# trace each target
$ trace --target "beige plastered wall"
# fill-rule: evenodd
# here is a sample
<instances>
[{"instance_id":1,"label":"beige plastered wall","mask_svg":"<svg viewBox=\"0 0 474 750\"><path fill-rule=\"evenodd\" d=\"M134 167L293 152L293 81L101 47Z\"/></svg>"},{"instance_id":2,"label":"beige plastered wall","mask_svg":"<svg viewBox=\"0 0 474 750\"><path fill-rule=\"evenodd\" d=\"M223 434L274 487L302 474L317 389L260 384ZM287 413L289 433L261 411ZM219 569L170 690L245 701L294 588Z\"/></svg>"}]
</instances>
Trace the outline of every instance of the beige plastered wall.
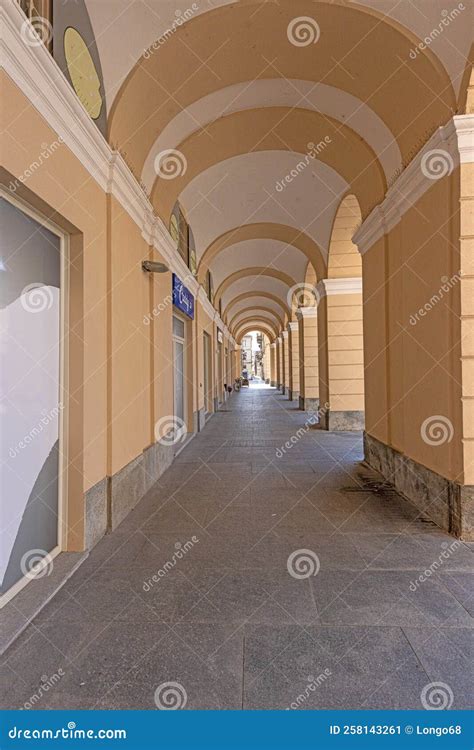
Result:
<instances>
[{"instance_id":1,"label":"beige plastered wall","mask_svg":"<svg viewBox=\"0 0 474 750\"><path fill-rule=\"evenodd\" d=\"M68 439L69 443L68 530L64 548L77 551L84 547L84 494L105 477L116 473L138 456L154 441L154 426L160 417L173 414L172 327L171 274L145 274L141 268L142 259L162 260L158 252L145 242L138 227L113 196L106 194L63 142L18 188L15 196L39 214L54 221L70 238L70 261L69 402ZM1 83L4 141L2 176L7 186L11 180L23 176L47 144L55 143L59 138L10 78L2 73ZM203 404L203 391L195 386L196 370L202 384L202 330L208 330L215 345L215 326L196 299L196 322L187 322L188 352L188 430L192 424L192 411ZM200 346L194 346L193 335L197 333Z\"/></svg>"},{"instance_id":2,"label":"beige plastered wall","mask_svg":"<svg viewBox=\"0 0 474 750\"><path fill-rule=\"evenodd\" d=\"M464 194L472 195L472 164L462 167L462 180L458 168L449 176L433 182L429 190L417 200L388 235L380 238L363 256L364 335L366 392L366 430L371 435L446 478L464 484L473 484L472 459L473 418L472 411L472 356L474 352L472 331L473 293L471 250L473 224L460 201L460 184ZM452 438L432 446L424 439L422 427L425 420L441 416L452 425ZM470 268L470 276L456 282L455 277L461 270L467 273ZM467 238L462 240L463 256L459 238L461 233ZM460 223L460 206L463 210L463 223ZM450 289L442 291L447 279Z\"/></svg>"}]
</instances>

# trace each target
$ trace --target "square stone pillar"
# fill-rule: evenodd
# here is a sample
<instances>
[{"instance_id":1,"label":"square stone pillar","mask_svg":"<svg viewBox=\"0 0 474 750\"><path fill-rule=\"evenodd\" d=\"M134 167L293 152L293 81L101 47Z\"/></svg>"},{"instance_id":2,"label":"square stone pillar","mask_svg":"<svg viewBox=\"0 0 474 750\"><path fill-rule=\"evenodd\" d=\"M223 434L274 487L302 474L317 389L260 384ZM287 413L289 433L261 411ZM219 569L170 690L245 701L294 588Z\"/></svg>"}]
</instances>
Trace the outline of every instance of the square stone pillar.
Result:
<instances>
[{"instance_id":1,"label":"square stone pillar","mask_svg":"<svg viewBox=\"0 0 474 750\"><path fill-rule=\"evenodd\" d=\"M288 394L289 388L289 368L290 364L288 331L285 330L281 332L282 344L282 392L284 394Z\"/></svg>"},{"instance_id":2,"label":"square stone pillar","mask_svg":"<svg viewBox=\"0 0 474 750\"><path fill-rule=\"evenodd\" d=\"M318 328L317 307L302 307L297 309L299 349L298 355L299 375L299 408L308 411L317 411L320 403L319 394L319 363L318 340Z\"/></svg>"},{"instance_id":3,"label":"square stone pillar","mask_svg":"<svg viewBox=\"0 0 474 750\"><path fill-rule=\"evenodd\" d=\"M288 396L289 400L299 400L299 381L300 377L299 370L300 363L299 358L299 326L297 321L288 322L289 362L289 385Z\"/></svg>"},{"instance_id":4,"label":"square stone pillar","mask_svg":"<svg viewBox=\"0 0 474 750\"><path fill-rule=\"evenodd\" d=\"M319 366L319 392L321 404L328 404L321 417L321 427L328 430L343 431L359 430L364 428L364 378L362 278L345 278L324 279L318 283L317 290L319 297L318 316Z\"/></svg>"},{"instance_id":5,"label":"square stone pillar","mask_svg":"<svg viewBox=\"0 0 474 750\"><path fill-rule=\"evenodd\" d=\"M232 366L233 380L232 385L236 378L240 377L241 371L241 346L237 344L232 354Z\"/></svg>"},{"instance_id":6,"label":"square stone pillar","mask_svg":"<svg viewBox=\"0 0 474 750\"><path fill-rule=\"evenodd\" d=\"M276 363L276 344L275 342L270 345L270 385L275 388L277 384L277 377L276 370L277 372Z\"/></svg>"},{"instance_id":7,"label":"square stone pillar","mask_svg":"<svg viewBox=\"0 0 474 750\"><path fill-rule=\"evenodd\" d=\"M283 370L282 363L282 341L281 336L276 338L276 383L277 388L281 391L282 385L282 374Z\"/></svg>"}]
</instances>

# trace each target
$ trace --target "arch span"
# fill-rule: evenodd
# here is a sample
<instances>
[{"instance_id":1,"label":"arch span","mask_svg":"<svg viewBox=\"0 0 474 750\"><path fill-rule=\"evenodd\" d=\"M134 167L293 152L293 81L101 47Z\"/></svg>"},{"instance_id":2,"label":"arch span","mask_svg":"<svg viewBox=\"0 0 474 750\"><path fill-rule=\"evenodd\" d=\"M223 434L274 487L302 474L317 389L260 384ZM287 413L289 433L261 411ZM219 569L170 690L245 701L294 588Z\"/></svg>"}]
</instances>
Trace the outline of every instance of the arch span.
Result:
<instances>
[{"instance_id":1,"label":"arch span","mask_svg":"<svg viewBox=\"0 0 474 750\"><path fill-rule=\"evenodd\" d=\"M219 300L228 287L232 285L237 280L251 276L266 277L266 276L280 280L290 288L296 284L295 280L288 275L275 269L264 267L248 267L232 273L221 283L215 293L215 304L218 304Z\"/></svg>"},{"instance_id":2,"label":"arch span","mask_svg":"<svg viewBox=\"0 0 474 750\"><path fill-rule=\"evenodd\" d=\"M284 326L284 322L282 318L271 308L261 305L256 305L249 308L246 308L235 313L232 319L229 321L228 326L231 329L235 327L238 323L242 316L247 316L252 315L255 313L259 314L264 313L270 316L270 318L278 325L282 327Z\"/></svg>"},{"instance_id":3,"label":"arch span","mask_svg":"<svg viewBox=\"0 0 474 750\"><path fill-rule=\"evenodd\" d=\"M326 266L320 249L316 242L305 231L289 225L269 222L255 222L237 226L228 230L215 239L203 252L198 262L198 279L202 284L205 279L205 275L215 257L228 247L242 241L257 239L271 239L295 247L303 253L315 268L318 278L325 278Z\"/></svg>"},{"instance_id":4,"label":"arch span","mask_svg":"<svg viewBox=\"0 0 474 750\"><path fill-rule=\"evenodd\" d=\"M232 308L240 302L249 299L256 297L271 300L281 307L282 312L288 316L290 315L290 310L287 304L280 299L277 295L269 292L258 290L251 291L240 294L229 302L223 310L223 315L225 316L231 313Z\"/></svg>"}]
</instances>

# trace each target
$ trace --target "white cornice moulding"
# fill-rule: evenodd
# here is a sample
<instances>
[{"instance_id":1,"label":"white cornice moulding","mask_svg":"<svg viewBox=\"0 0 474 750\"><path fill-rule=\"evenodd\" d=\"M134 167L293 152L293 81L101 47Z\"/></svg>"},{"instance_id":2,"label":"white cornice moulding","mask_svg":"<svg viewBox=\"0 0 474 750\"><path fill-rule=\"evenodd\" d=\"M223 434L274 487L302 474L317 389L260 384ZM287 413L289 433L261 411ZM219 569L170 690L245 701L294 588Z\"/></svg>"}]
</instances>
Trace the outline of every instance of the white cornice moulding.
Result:
<instances>
[{"instance_id":1,"label":"white cornice moulding","mask_svg":"<svg viewBox=\"0 0 474 750\"><path fill-rule=\"evenodd\" d=\"M439 127L424 146L407 166L388 190L382 203L375 207L351 239L357 246L362 255L382 237L387 234L398 224L405 213L433 186L437 178L427 176L422 169L422 161L429 151L442 151L452 163L451 171L461 164L474 163L474 115L468 114L454 116L446 125Z\"/></svg>"},{"instance_id":2,"label":"white cornice moulding","mask_svg":"<svg viewBox=\"0 0 474 750\"><path fill-rule=\"evenodd\" d=\"M454 125L457 137L457 143L459 154L461 164L474 163L474 114L465 114L463 115L457 115L453 117Z\"/></svg>"},{"instance_id":3,"label":"white cornice moulding","mask_svg":"<svg viewBox=\"0 0 474 750\"><path fill-rule=\"evenodd\" d=\"M317 317L317 306L308 306L306 307L300 307L296 309L296 315L298 319L306 317Z\"/></svg>"},{"instance_id":4,"label":"white cornice moulding","mask_svg":"<svg viewBox=\"0 0 474 750\"><path fill-rule=\"evenodd\" d=\"M151 202L120 153L113 150L90 117L57 64L44 45L30 46L23 41L21 30L27 19L16 2L2 3L0 10L2 33L0 40L0 63L11 79L93 178L104 192L112 194L137 225L145 241L157 250L172 272L176 273L194 296L199 298L203 306L213 319L216 312L204 292L205 302L199 292L202 288L180 256L164 223L154 212Z\"/></svg>"},{"instance_id":5,"label":"white cornice moulding","mask_svg":"<svg viewBox=\"0 0 474 750\"><path fill-rule=\"evenodd\" d=\"M316 289L317 295L321 298L325 296L349 294L356 294L362 292L362 277L351 277L349 278L345 278L323 279L317 284Z\"/></svg>"},{"instance_id":6,"label":"white cornice moulding","mask_svg":"<svg viewBox=\"0 0 474 750\"><path fill-rule=\"evenodd\" d=\"M44 45L30 46L23 41L21 30L27 19L16 2L3 3L0 12L2 21L1 56L1 63L8 75L21 90L27 98L75 155L104 191L108 188L111 151L110 147L80 102L63 74Z\"/></svg>"}]
</instances>

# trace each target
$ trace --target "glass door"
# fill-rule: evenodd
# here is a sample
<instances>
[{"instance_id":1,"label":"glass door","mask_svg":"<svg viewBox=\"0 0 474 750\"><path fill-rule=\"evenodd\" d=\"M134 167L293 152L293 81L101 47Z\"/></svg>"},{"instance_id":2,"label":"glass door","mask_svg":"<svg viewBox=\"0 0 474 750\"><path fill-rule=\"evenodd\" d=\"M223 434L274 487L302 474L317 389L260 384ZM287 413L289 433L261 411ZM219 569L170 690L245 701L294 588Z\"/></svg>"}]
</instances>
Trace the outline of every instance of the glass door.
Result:
<instances>
[{"instance_id":1,"label":"glass door","mask_svg":"<svg viewBox=\"0 0 474 750\"><path fill-rule=\"evenodd\" d=\"M210 345L210 337L205 331L203 334L203 345L204 367L204 404L206 413L211 413L210 397L211 399L210 390L210 360L211 356Z\"/></svg>"},{"instance_id":2,"label":"glass door","mask_svg":"<svg viewBox=\"0 0 474 750\"><path fill-rule=\"evenodd\" d=\"M10 202L0 199L1 247L1 291L0 298L2 341L0 352L0 390L2 394L2 407L0 411L1 454L0 487L1 504L0 509L0 592L7 599L19 590L29 579L47 574L51 555L59 550L60 482L60 421L63 406L60 402L61 356L61 239Z\"/></svg>"},{"instance_id":3,"label":"glass door","mask_svg":"<svg viewBox=\"0 0 474 750\"><path fill-rule=\"evenodd\" d=\"M185 322L176 316L173 316L173 351L174 373L174 413L177 423L178 428L183 428L186 420L185 376Z\"/></svg>"}]
</instances>

